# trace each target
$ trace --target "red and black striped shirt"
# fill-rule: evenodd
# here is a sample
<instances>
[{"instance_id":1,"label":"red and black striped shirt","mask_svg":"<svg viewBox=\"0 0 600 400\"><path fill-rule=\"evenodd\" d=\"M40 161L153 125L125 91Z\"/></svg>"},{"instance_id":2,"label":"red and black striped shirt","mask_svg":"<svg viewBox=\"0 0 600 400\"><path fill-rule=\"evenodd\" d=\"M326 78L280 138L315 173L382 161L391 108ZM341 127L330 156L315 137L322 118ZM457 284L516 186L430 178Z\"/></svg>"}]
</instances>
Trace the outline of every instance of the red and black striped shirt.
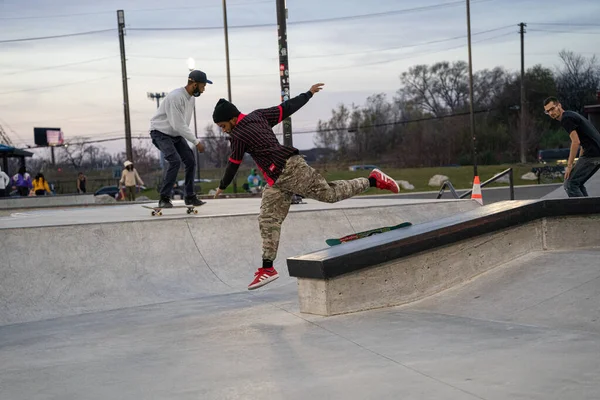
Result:
<instances>
[{"instance_id":1,"label":"red and black striped shirt","mask_svg":"<svg viewBox=\"0 0 600 400\"><path fill-rule=\"evenodd\" d=\"M246 115L240 114L237 122L230 134L232 152L230 156L225 174L219 185L220 189L225 189L232 181L245 153L250 154L257 166L263 173L270 186L275 182L283 169L288 158L299 153L298 149L280 144L272 128L291 115L307 103L312 96L312 92L308 91L277 106L269 108L256 110Z\"/></svg>"}]
</instances>

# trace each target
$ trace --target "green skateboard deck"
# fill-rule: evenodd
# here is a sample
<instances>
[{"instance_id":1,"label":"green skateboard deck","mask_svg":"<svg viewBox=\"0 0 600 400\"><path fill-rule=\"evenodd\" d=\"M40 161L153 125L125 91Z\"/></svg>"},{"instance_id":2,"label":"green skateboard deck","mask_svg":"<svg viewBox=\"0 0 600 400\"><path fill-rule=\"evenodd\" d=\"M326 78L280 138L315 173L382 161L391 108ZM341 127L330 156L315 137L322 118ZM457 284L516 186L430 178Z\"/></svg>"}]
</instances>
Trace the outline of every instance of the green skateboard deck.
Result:
<instances>
[{"instance_id":1,"label":"green skateboard deck","mask_svg":"<svg viewBox=\"0 0 600 400\"><path fill-rule=\"evenodd\" d=\"M413 224L409 222L405 222L398 225L378 228L365 231L345 236L341 238L335 239L327 239L326 242L328 246L333 246L352 241L363 238L390 231L410 226Z\"/></svg>"}]
</instances>

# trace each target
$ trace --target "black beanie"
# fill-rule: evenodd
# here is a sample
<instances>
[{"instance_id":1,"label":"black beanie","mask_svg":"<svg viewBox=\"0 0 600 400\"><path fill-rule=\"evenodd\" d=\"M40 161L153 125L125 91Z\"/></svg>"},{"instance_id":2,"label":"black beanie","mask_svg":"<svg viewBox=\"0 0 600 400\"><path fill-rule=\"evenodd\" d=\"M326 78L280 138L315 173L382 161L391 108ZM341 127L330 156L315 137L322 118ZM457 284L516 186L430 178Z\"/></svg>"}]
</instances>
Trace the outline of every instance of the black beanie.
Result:
<instances>
[{"instance_id":1,"label":"black beanie","mask_svg":"<svg viewBox=\"0 0 600 400\"><path fill-rule=\"evenodd\" d=\"M228 121L235 117L237 117L240 113L238 109L232 103L222 98L217 102L213 114L213 120L215 123L224 122Z\"/></svg>"}]
</instances>

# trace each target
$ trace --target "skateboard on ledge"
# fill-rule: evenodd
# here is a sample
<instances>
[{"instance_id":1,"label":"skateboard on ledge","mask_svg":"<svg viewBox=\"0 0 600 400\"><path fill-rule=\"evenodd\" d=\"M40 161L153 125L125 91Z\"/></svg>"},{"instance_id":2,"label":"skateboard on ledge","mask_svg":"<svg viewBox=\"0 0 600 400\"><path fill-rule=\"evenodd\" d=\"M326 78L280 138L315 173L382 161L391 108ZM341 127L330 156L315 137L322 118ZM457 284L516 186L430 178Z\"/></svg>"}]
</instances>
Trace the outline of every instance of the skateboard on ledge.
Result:
<instances>
[{"instance_id":1,"label":"skateboard on ledge","mask_svg":"<svg viewBox=\"0 0 600 400\"><path fill-rule=\"evenodd\" d=\"M363 238L390 231L407 227L413 224L409 222L405 222L392 226L382 227L369 230L349 235L339 238L325 239L328 246L333 246L352 241Z\"/></svg>"}]
</instances>

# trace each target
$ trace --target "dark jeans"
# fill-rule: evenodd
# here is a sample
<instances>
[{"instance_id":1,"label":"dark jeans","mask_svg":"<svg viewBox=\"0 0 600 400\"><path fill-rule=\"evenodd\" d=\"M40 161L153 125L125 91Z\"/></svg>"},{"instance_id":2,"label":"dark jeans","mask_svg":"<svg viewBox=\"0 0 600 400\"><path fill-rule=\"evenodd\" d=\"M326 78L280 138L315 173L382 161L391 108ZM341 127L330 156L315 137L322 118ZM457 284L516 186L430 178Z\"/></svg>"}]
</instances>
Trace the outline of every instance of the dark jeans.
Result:
<instances>
[{"instance_id":1,"label":"dark jeans","mask_svg":"<svg viewBox=\"0 0 600 400\"><path fill-rule=\"evenodd\" d=\"M7 197L8 197L9 189L0 189L0 198Z\"/></svg>"},{"instance_id":2,"label":"dark jeans","mask_svg":"<svg viewBox=\"0 0 600 400\"><path fill-rule=\"evenodd\" d=\"M588 197L587 191L584 185L600 168L600 157L594 158L590 158L583 156L578 159L568 179L564 183L564 189L569 197Z\"/></svg>"},{"instance_id":3,"label":"dark jeans","mask_svg":"<svg viewBox=\"0 0 600 400\"><path fill-rule=\"evenodd\" d=\"M164 155L167 167L163 175L163 184L160 190L160 195L164 197L170 197L182 162L184 166L185 176L184 192L186 196L194 196L195 157L193 152L183 137L174 137L167 135L155 130L150 132L153 143Z\"/></svg>"}]
</instances>

